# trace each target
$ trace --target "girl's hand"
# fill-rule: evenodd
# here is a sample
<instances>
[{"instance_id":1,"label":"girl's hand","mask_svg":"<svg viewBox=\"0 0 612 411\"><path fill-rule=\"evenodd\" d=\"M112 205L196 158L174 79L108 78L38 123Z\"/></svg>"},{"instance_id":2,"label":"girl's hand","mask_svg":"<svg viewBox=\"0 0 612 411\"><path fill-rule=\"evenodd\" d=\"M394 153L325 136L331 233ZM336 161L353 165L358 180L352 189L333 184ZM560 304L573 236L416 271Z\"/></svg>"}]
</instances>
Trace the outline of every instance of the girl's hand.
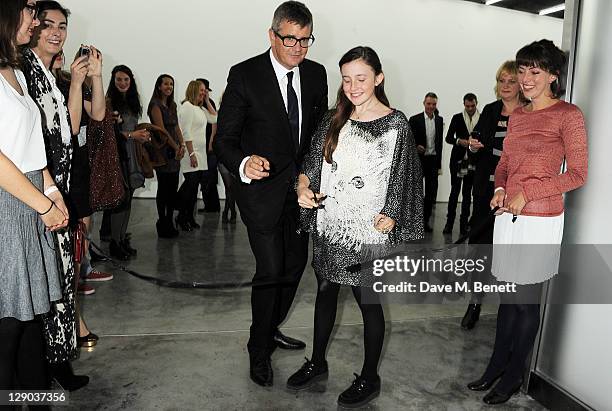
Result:
<instances>
[{"instance_id":1,"label":"girl's hand","mask_svg":"<svg viewBox=\"0 0 612 411\"><path fill-rule=\"evenodd\" d=\"M395 220L383 214L378 214L374 220L374 228L378 231L384 234L390 233L394 228L396 224Z\"/></svg>"}]
</instances>

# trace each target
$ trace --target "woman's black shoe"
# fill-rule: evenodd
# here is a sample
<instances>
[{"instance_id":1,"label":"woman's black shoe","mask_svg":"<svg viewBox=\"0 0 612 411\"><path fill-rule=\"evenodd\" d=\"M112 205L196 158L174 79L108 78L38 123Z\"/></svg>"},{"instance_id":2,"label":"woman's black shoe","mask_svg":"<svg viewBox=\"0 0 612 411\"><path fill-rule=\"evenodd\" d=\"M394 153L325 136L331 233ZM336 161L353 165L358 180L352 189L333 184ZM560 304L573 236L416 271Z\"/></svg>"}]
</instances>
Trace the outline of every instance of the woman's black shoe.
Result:
<instances>
[{"instance_id":1,"label":"woman's black shoe","mask_svg":"<svg viewBox=\"0 0 612 411\"><path fill-rule=\"evenodd\" d=\"M120 244L113 240L112 239L109 245L109 249L110 255L114 258L122 261L126 261L128 260L130 255L129 254Z\"/></svg>"},{"instance_id":2,"label":"woman's black shoe","mask_svg":"<svg viewBox=\"0 0 612 411\"><path fill-rule=\"evenodd\" d=\"M485 391L490 389L496 381L500 378L503 372L498 374L492 378L486 379L483 377L467 384L467 388L473 391Z\"/></svg>"},{"instance_id":3,"label":"woman's black shoe","mask_svg":"<svg viewBox=\"0 0 612 411\"><path fill-rule=\"evenodd\" d=\"M68 361L57 364L50 364L49 368L51 376L64 390L74 391L87 385L90 377L86 376L75 375L73 371L72 367Z\"/></svg>"},{"instance_id":4,"label":"woman's black shoe","mask_svg":"<svg viewBox=\"0 0 612 411\"><path fill-rule=\"evenodd\" d=\"M230 214L231 214L229 221L231 224L235 224L236 222L236 212L235 210L231 210Z\"/></svg>"},{"instance_id":5,"label":"woman's black shoe","mask_svg":"<svg viewBox=\"0 0 612 411\"><path fill-rule=\"evenodd\" d=\"M224 223L228 223L229 221L228 214L229 210L227 209L225 209L222 214L222 222Z\"/></svg>"},{"instance_id":6,"label":"woman's black shoe","mask_svg":"<svg viewBox=\"0 0 612 411\"><path fill-rule=\"evenodd\" d=\"M478 322L481 309L481 304L469 304L466 312L461 322L461 327L466 330L470 330L474 328L475 324Z\"/></svg>"},{"instance_id":7,"label":"woman's black shoe","mask_svg":"<svg viewBox=\"0 0 612 411\"><path fill-rule=\"evenodd\" d=\"M197 230L201 228L201 226L193 219L191 219L188 223L192 228Z\"/></svg>"},{"instance_id":8,"label":"woman's black shoe","mask_svg":"<svg viewBox=\"0 0 612 411\"><path fill-rule=\"evenodd\" d=\"M120 242L121 247L131 256L136 256L137 254L137 250L131 247L130 242L127 238Z\"/></svg>"},{"instance_id":9,"label":"woman's black shoe","mask_svg":"<svg viewBox=\"0 0 612 411\"><path fill-rule=\"evenodd\" d=\"M97 343L99 339L99 338L96 334L89 332L88 335L82 337L78 336L77 337L77 342L80 347L84 347L89 348L94 347Z\"/></svg>"},{"instance_id":10,"label":"woman's black shoe","mask_svg":"<svg viewBox=\"0 0 612 411\"><path fill-rule=\"evenodd\" d=\"M163 220L159 220L156 222L156 226L158 237L163 238L173 238L177 237L179 233L173 226L170 220L167 222Z\"/></svg>"},{"instance_id":11,"label":"woman's black shoe","mask_svg":"<svg viewBox=\"0 0 612 411\"><path fill-rule=\"evenodd\" d=\"M505 393L497 391L497 387L493 388L488 394L483 397L483 402L489 405L493 405L500 404L507 402L513 395L517 393L522 385L522 381L509 392L511 393Z\"/></svg>"},{"instance_id":12,"label":"woman's black shoe","mask_svg":"<svg viewBox=\"0 0 612 411\"><path fill-rule=\"evenodd\" d=\"M338 404L343 407L348 408L358 408L368 403L377 397L380 393L381 382L380 377L370 378L366 379L356 374L354 374L356 378L348 389L342 392L338 398Z\"/></svg>"},{"instance_id":13,"label":"woman's black shoe","mask_svg":"<svg viewBox=\"0 0 612 411\"><path fill-rule=\"evenodd\" d=\"M175 219L176 225L183 231L188 231L186 232L192 231L192 227L191 226L187 221L182 219L177 216Z\"/></svg>"},{"instance_id":14,"label":"woman's black shoe","mask_svg":"<svg viewBox=\"0 0 612 411\"><path fill-rule=\"evenodd\" d=\"M89 250L90 262L93 264L98 262L105 261L108 259L95 251L91 244L89 246Z\"/></svg>"},{"instance_id":15,"label":"woman's black shoe","mask_svg":"<svg viewBox=\"0 0 612 411\"><path fill-rule=\"evenodd\" d=\"M288 378L287 383L287 387L288 389L297 391L306 389L318 382L321 381L327 380L328 376L328 368L326 360L323 365L318 366L306 358L306 361L300 369Z\"/></svg>"}]
</instances>

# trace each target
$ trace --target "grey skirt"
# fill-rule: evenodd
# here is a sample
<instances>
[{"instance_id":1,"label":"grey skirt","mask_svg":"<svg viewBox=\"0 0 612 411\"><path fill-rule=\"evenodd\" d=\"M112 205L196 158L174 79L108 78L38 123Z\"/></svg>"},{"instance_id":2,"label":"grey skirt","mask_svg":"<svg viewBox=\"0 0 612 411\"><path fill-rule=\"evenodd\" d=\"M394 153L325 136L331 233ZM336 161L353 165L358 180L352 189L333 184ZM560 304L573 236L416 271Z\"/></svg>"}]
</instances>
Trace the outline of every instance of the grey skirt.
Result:
<instances>
[{"instance_id":1,"label":"grey skirt","mask_svg":"<svg viewBox=\"0 0 612 411\"><path fill-rule=\"evenodd\" d=\"M62 299L62 292L57 262L52 234L47 231L37 212L4 190L0 188L0 238L2 242L0 249L0 318L11 317L21 321L34 320L34 316L50 312L51 302ZM42 170L27 172L26 176L38 189L42 190L43 184Z\"/></svg>"}]
</instances>

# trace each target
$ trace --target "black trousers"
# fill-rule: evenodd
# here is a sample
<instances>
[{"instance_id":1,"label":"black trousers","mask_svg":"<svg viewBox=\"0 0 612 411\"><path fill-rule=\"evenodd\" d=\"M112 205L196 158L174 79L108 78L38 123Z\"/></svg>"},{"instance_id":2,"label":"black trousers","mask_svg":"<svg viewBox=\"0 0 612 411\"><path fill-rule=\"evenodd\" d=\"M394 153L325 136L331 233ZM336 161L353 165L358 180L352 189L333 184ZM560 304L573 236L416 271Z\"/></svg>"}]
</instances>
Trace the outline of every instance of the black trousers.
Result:
<instances>
[{"instance_id":1,"label":"black trousers","mask_svg":"<svg viewBox=\"0 0 612 411\"><path fill-rule=\"evenodd\" d=\"M172 221L179 180L179 172L156 172L158 183L156 198L156 203L160 222L166 220Z\"/></svg>"},{"instance_id":2,"label":"black trousers","mask_svg":"<svg viewBox=\"0 0 612 411\"><path fill-rule=\"evenodd\" d=\"M451 181L451 189L448 201L447 224L452 225L455 220L459 194L461 191L462 199L460 221L462 225L467 225L469 221L472 196L473 173L471 172L461 178L457 177L458 167L454 166L450 167Z\"/></svg>"},{"instance_id":3,"label":"black trousers","mask_svg":"<svg viewBox=\"0 0 612 411\"><path fill-rule=\"evenodd\" d=\"M198 187L201 180L202 170L201 170L184 173L184 180L178 191L178 201L177 208L179 211L178 218L183 221L193 221L194 210L197 200Z\"/></svg>"},{"instance_id":4,"label":"black trousers","mask_svg":"<svg viewBox=\"0 0 612 411\"><path fill-rule=\"evenodd\" d=\"M268 230L257 230L247 226L250 245L256 260L256 272L253 278L254 283L251 296L252 320L248 345L248 351L252 358L269 356L274 350L273 334L285 319L291 306L300 280L307 262L308 252L308 235L305 233L297 234L299 209L295 192L290 191L287 195L282 215L277 226Z\"/></svg>"},{"instance_id":5,"label":"black trousers","mask_svg":"<svg viewBox=\"0 0 612 411\"><path fill-rule=\"evenodd\" d=\"M438 173L437 156L432 155L430 156L422 156L421 159L423 171L425 193L424 194L424 220L427 224L432 214L433 206L435 202L438 188Z\"/></svg>"},{"instance_id":6,"label":"black trousers","mask_svg":"<svg viewBox=\"0 0 612 411\"><path fill-rule=\"evenodd\" d=\"M493 231L495 218L490 218L489 216L491 211L490 204L492 196L479 196L474 193L473 210L470 224L473 230L470 234L469 240L470 244L492 244L493 238ZM485 224L488 219L489 223L480 230L474 230L474 228L478 228L481 224Z\"/></svg>"},{"instance_id":7,"label":"black trousers","mask_svg":"<svg viewBox=\"0 0 612 411\"><path fill-rule=\"evenodd\" d=\"M49 383L45 355L45 342L43 332L42 322L38 319L30 321L22 321L8 317L0 319L0 390L9 390L17 388L21 389L38 390L48 389Z\"/></svg>"}]
</instances>

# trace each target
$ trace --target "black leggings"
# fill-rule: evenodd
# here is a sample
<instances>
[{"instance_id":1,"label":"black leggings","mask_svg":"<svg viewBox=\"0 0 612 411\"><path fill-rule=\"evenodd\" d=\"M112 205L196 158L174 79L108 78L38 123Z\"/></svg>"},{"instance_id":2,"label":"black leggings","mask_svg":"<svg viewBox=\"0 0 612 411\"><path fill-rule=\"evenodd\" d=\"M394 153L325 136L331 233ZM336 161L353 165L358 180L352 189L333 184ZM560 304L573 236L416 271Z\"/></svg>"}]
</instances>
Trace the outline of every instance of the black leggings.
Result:
<instances>
[{"instance_id":1,"label":"black leggings","mask_svg":"<svg viewBox=\"0 0 612 411\"><path fill-rule=\"evenodd\" d=\"M48 381L45 354L45 343L43 333L42 322L38 319L30 321L22 321L8 317L0 319L0 390L9 390L17 388L21 389L38 390L48 389Z\"/></svg>"},{"instance_id":2,"label":"black leggings","mask_svg":"<svg viewBox=\"0 0 612 411\"><path fill-rule=\"evenodd\" d=\"M201 180L202 170L183 173L184 181L177 193L179 202L177 205L179 212L179 219L186 222L194 221L194 210L197 200L198 187Z\"/></svg>"},{"instance_id":3,"label":"black leggings","mask_svg":"<svg viewBox=\"0 0 612 411\"><path fill-rule=\"evenodd\" d=\"M526 360L533 347L540 323L540 312L538 304L500 304L498 311L496 334L493 354L483 377L485 379L490 380L503 373L501 380L496 387L497 391L507 394L521 382L526 368Z\"/></svg>"},{"instance_id":4,"label":"black leggings","mask_svg":"<svg viewBox=\"0 0 612 411\"><path fill-rule=\"evenodd\" d=\"M174 209L175 200L177 193L179 178L179 171L175 172L156 172L158 183L156 198L156 202L159 218L161 221L166 220L172 221Z\"/></svg>"},{"instance_id":5,"label":"black leggings","mask_svg":"<svg viewBox=\"0 0 612 411\"><path fill-rule=\"evenodd\" d=\"M352 286L353 295L361 311L364 324L364 349L365 353L361 376L365 378L373 378L379 375L377 371L383 345L385 329L384 314L380 303L366 304L362 303L362 297L366 294L371 301L378 301L377 296L371 288L365 287ZM320 366L325 360L327 347L334 325L336 316L338 295L340 288L340 284L317 278L318 287L315 306L314 325L314 336L312 362Z\"/></svg>"}]
</instances>

